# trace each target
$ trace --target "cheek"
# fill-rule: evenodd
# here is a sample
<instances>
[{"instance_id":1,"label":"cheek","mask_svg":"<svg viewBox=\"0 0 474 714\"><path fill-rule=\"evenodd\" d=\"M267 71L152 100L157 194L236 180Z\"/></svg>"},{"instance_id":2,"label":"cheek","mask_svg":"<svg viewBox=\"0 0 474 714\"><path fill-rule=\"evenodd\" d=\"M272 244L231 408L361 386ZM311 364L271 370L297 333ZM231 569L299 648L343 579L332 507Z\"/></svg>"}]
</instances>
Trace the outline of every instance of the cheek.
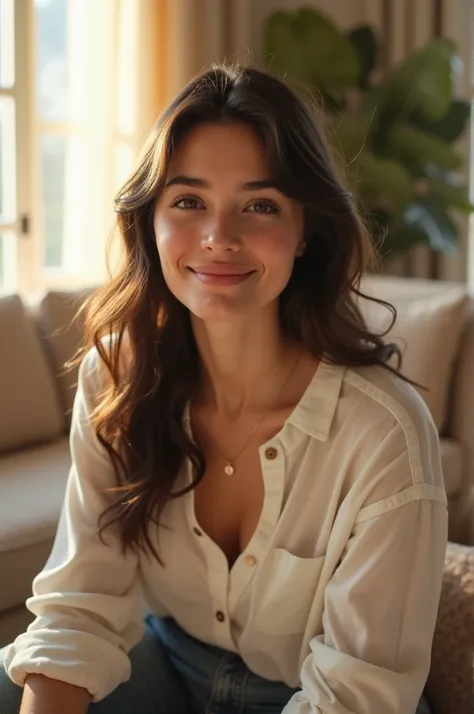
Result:
<instances>
[{"instance_id":1,"label":"cheek","mask_svg":"<svg viewBox=\"0 0 474 714\"><path fill-rule=\"evenodd\" d=\"M161 262L164 270L176 266L180 259L189 251L192 241L192 237L189 230L175 221L165 216L157 216L154 222L154 226L156 243Z\"/></svg>"},{"instance_id":2,"label":"cheek","mask_svg":"<svg viewBox=\"0 0 474 714\"><path fill-rule=\"evenodd\" d=\"M276 275L288 276L292 269L299 241L297 237L294 237L294 230L284 228L272 231L267 234L261 236L255 244L261 263L265 266L267 273Z\"/></svg>"}]
</instances>

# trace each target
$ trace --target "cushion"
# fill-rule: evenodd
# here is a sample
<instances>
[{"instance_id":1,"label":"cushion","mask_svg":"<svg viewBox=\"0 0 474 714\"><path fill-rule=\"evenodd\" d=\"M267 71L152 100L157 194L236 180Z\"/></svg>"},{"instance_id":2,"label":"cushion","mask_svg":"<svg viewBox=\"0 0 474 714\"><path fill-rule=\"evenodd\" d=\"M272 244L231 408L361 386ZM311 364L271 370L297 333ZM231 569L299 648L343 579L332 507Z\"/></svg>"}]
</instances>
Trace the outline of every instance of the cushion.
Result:
<instances>
[{"instance_id":1,"label":"cushion","mask_svg":"<svg viewBox=\"0 0 474 714\"><path fill-rule=\"evenodd\" d=\"M440 448L443 471L445 486L448 497L452 497L460 493L463 486L464 474L466 459L462 445L454 439L442 438L440 441Z\"/></svg>"},{"instance_id":2,"label":"cushion","mask_svg":"<svg viewBox=\"0 0 474 714\"><path fill-rule=\"evenodd\" d=\"M43 567L51 549L59 518L71 463L71 459L68 438L64 436L53 443L2 456L0 460L0 570L3 586L0 590L0 611L19 605L31 594L32 579Z\"/></svg>"},{"instance_id":3,"label":"cushion","mask_svg":"<svg viewBox=\"0 0 474 714\"><path fill-rule=\"evenodd\" d=\"M64 425L53 376L40 341L22 302L18 296L12 295L0 298L0 452L10 450L53 439L63 431Z\"/></svg>"},{"instance_id":4,"label":"cushion","mask_svg":"<svg viewBox=\"0 0 474 714\"><path fill-rule=\"evenodd\" d=\"M474 710L474 671L473 667L474 659L474 548L456 544L450 542L447 548L440 604L432 651L432 662L425 692L434 714L471 714Z\"/></svg>"},{"instance_id":5,"label":"cushion","mask_svg":"<svg viewBox=\"0 0 474 714\"><path fill-rule=\"evenodd\" d=\"M32 584L35 577L43 568L51 552L54 540L54 535L49 538L15 550L0 552L0 568L3 583L8 583L7 587L2 587L0 594L0 647L13 640L5 630L2 616L14 608L25 607L25 602L32 594ZM19 629L12 634L14 638L24 630Z\"/></svg>"},{"instance_id":6,"label":"cushion","mask_svg":"<svg viewBox=\"0 0 474 714\"><path fill-rule=\"evenodd\" d=\"M36 317L39 331L45 341L45 346L49 353L59 390L62 409L68 423L70 422L77 383L78 367L71 370L65 370L65 363L72 358L81 343L83 331L83 323L82 314L76 319L77 313L89 291L73 292L51 291L46 294L36 308Z\"/></svg>"},{"instance_id":7,"label":"cushion","mask_svg":"<svg viewBox=\"0 0 474 714\"><path fill-rule=\"evenodd\" d=\"M68 437L64 436L50 444L23 450L3 456L0 460L0 553L26 546L52 536L55 532L64 496L71 460Z\"/></svg>"},{"instance_id":8,"label":"cushion","mask_svg":"<svg viewBox=\"0 0 474 714\"><path fill-rule=\"evenodd\" d=\"M396 342L400 346L403 356L402 371L406 376L427 388L419 390L430 410L440 433L445 429L448 413L448 395L453 365L458 349L468 310L468 294L465 286L460 284L408 278L398 278L371 275L364 278L361 289L369 295L383 299L393 304L398 312L397 321L386 339ZM374 330L383 331L390 323L391 315L385 307L361 299L360 306L369 326Z\"/></svg>"}]
</instances>

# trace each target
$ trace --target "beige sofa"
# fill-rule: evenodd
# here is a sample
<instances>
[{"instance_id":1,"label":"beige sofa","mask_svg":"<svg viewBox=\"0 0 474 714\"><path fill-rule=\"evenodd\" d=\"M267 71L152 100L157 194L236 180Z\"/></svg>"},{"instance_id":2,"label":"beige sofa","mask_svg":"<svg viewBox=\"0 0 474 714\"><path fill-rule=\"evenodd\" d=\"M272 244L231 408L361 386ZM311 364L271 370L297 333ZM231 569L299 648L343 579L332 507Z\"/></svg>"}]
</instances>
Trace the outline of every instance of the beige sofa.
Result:
<instances>
[{"instance_id":1,"label":"beige sofa","mask_svg":"<svg viewBox=\"0 0 474 714\"><path fill-rule=\"evenodd\" d=\"M30 616L24 606L34 575L41 569L50 551L62 502L70 461L67 433L74 394L75 374L63 374L64 361L72 356L80 340L80 326L70 324L83 295L52 292L33 305L25 306L16 295L0 298L0 583L0 645L7 643L29 624ZM445 477L449 499L451 540L474 543L474 300L468 300L458 285L383 278L371 278L366 280L366 288L399 304L401 337L408 343L407 362L411 377L426 384L435 379L437 389L425 394L440 426ZM381 315L368 309L368 319L377 324ZM423 370L428 363L432 372L424 375Z\"/></svg>"}]
</instances>

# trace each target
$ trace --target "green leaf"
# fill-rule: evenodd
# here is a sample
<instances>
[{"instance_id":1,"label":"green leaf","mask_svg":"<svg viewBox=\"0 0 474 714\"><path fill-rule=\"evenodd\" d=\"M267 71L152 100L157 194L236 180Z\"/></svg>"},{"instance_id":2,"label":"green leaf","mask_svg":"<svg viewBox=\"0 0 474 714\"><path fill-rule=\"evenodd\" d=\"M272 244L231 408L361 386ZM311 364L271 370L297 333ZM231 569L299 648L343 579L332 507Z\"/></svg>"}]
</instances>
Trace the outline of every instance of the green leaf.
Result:
<instances>
[{"instance_id":1,"label":"green leaf","mask_svg":"<svg viewBox=\"0 0 474 714\"><path fill-rule=\"evenodd\" d=\"M453 79L460 63L454 42L443 38L435 39L411 55L382 80L374 71L377 67L377 40L370 26L357 27L346 36L326 17L313 9L304 9L296 12L276 12L265 23L263 43L266 64L278 74L282 74L307 99L316 89L328 112L336 141L343 153L350 173L354 174L354 187L365 218L374 219L374 240L389 230L382 250L393 255L421 242L443 251L453 250L458 240L457 226L451 218L450 211L474 212L466 187L461 182L458 175L466 159L453 145L465 132L469 121L470 104L452 98Z\"/></svg>"},{"instance_id":2,"label":"green leaf","mask_svg":"<svg viewBox=\"0 0 474 714\"><path fill-rule=\"evenodd\" d=\"M399 209L407 205L413 197L413 187L410 175L401 163L392 159L383 159L364 149L354 163L354 169L361 180L358 190L361 201L372 208L380 208L391 210Z\"/></svg>"},{"instance_id":3,"label":"green leaf","mask_svg":"<svg viewBox=\"0 0 474 714\"><path fill-rule=\"evenodd\" d=\"M410 121L416 126L424 131L437 136L449 142L453 142L462 136L467 127L468 122L471 114L471 107L469 103L459 100L454 100L451 103L447 112L442 118L432 123L416 113L411 117Z\"/></svg>"},{"instance_id":4,"label":"green leaf","mask_svg":"<svg viewBox=\"0 0 474 714\"><path fill-rule=\"evenodd\" d=\"M274 71L280 74L287 74L296 79L302 80L309 84L334 90L356 86L360 70L358 57L355 48L346 36L331 22L315 10L303 9L293 13L277 12L270 15L264 27L263 39L264 59L267 65Z\"/></svg>"},{"instance_id":5,"label":"green leaf","mask_svg":"<svg viewBox=\"0 0 474 714\"><path fill-rule=\"evenodd\" d=\"M447 142L408 125L402 125L391 130L386 138L386 144L384 148L384 153L407 163L414 172L426 173L427 167L433 164L442 171L457 171L463 164L463 158Z\"/></svg>"},{"instance_id":6,"label":"green leaf","mask_svg":"<svg viewBox=\"0 0 474 714\"><path fill-rule=\"evenodd\" d=\"M342 92L319 87L317 94L319 105L322 105L327 112L330 113L340 114L345 111L346 107L345 97Z\"/></svg>"},{"instance_id":7,"label":"green leaf","mask_svg":"<svg viewBox=\"0 0 474 714\"><path fill-rule=\"evenodd\" d=\"M384 257L391 258L410 249L415 246L421 244L429 244L429 236L423 229L416 226L403 224L400 226L389 226L388 230L379 250Z\"/></svg>"},{"instance_id":8,"label":"green leaf","mask_svg":"<svg viewBox=\"0 0 474 714\"><path fill-rule=\"evenodd\" d=\"M446 180L438 179L427 179L426 184L429 195L441 199L444 203L454 207L466 213L470 213L474 212L474 205L469 200L468 191L468 187L459 183L450 183Z\"/></svg>"},{"instance_id":9,"label":"green leaf","mask_svg":"<svg viewBox=\"0 0 474 714\"><path fill-rule=\"evenodd\" d=\"M430 196L426 196L418 199L409 205L403 213L403 221L405 229L415 229L423 232L428 236L429 244L434 250L446 253L452 253L456 250L459 239L459 234L457 226L447 212L443 204L434 197Z\"/></svg>"},{"instance_id":10,"label":"green leaf","mask_svg":"<svg viewBox=\"0 0 474 714\"><path fill-rule=\"evenodd\" d=\"M347 114L340 118L340 124L335 128L334 132L342 148L345 158L348 163L352 162L361 151L367 141L370 128L366 120L362 117Z\"/></svg>"},{"instance_id":11,"label":"green leaf","mask_svg":"<svg viewBox=\"0 0 474 714\"><path fill-rule=\"evenodd\" d=\"M306 81L310 81L309 73L304 65L304 55L302 46L295 41L292 15L286 12L276 12L269 16L263 30L263 48L264 52L263 59L268 67L277 73L284 74L288 73L292 77Z\"/></svg>"},{"instance_id":12,"label":"green leaf","mask_svg":"<svg viewBox=\"0 0 474 714\"><path fill-rule=\"evenodd\" d=\"M373 138L378 129L379 121L380 117L377 109L379 96L376 88L372 88L371 90L366 92L361 100L356 107L339 114L333 123L335 126L335 133L338 137L346 158L350 163L360 152L365 146L371 147L373 143Z\"/></svg>"},{"instance_id":13,"label":"green leaf","mask_svg":"<svg viewBox=\"0 0 474 714\"><path fill-rule=\"evenodd\" d=\"M376 38L370 26L360 26L351 31L348 35L348 37L356 49L359 59L360 70L358 80L358 87L365 90L369 85L371 72L376 68L378 51Z\"/></svg>"},{"instance_id":14,"label":"green leaf","mask_svg":"<svg viewBox=\"0 0 474 714\"><path fill-rule=\"evenodd\" d=\"M385 85L385 109L390 113L396 111L398 115L409 116L415 111L425 118L432 122L440 120L447 112L451 101L452 89L452 68L455 58L455 45L452 41L444 38L431 41L424 47L411 55L396 68Z\"/></svg>"}]
</instances>

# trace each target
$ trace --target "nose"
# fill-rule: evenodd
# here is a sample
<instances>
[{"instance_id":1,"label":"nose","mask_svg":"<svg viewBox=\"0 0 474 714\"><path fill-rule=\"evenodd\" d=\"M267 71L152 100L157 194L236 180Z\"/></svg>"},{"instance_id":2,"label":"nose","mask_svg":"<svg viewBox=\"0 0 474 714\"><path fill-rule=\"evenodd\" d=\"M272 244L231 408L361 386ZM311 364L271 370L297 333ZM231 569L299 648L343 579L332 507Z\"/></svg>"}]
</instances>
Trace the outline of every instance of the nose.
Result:
<instances>
[{"instance_id":1,"label":"nose","mask_svg":"<svg viewBox=\"0 0 474 714\"><path fill-rule=\"evenodd\" d=\"M241 247L241 240L236 229L235 223L230 217L222 216L216 216L206 227L202 240L201 245L203 249L209 252L219 253L232 252L238 251Z\"/></svg>"}]
</instances>

